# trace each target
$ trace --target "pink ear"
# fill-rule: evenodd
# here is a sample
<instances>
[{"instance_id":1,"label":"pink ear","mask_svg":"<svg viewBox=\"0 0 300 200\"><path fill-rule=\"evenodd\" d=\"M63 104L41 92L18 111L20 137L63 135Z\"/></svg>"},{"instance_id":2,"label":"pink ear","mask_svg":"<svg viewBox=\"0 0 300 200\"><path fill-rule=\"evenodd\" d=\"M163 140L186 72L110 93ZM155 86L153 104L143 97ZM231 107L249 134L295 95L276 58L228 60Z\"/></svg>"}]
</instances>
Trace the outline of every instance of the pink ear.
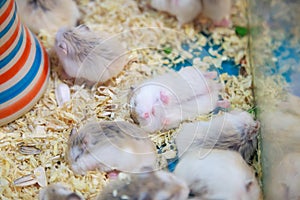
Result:
<instances>
[{"instance_id":1,"label":"pink ear","mask_svg":"<svg viewBox=\"0 0 300 200\"><path fill-rule=\"evenodd\" d=\"M165 93L166 92L160 91L160 99L164 104L168 104L170 99L169 100L169 96Z\"/></svg>"},{"instance_id":2,"label":"pink ear","mask_svg":"<svg viewBox=\"0 0 300 200\"><path fill-rule=\"evenodd\" d=\"M63 53L67 55L68 51L67 53L67 47L66 43L62 42L61 43L60 42L58 46L63 52Z\"/></svg>"}]
</instances>

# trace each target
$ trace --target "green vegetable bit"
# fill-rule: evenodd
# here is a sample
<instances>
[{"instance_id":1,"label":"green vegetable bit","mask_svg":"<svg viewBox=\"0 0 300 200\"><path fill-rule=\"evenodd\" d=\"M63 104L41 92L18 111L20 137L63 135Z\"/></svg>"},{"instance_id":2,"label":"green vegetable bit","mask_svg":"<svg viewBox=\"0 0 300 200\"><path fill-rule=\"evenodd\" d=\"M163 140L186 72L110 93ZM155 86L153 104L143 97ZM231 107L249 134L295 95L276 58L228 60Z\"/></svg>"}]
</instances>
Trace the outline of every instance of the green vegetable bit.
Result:
<instances>
[{"instance_id":1,"label":"green vegetable bit","mask_svg":"<svg viewBox=\"0 0 300 200\"><path fill-rule=\"evenodd\" d=\"M172 52L172 48L171 47L167 47L163 49L164 53L169 54Z\"/></svg>"},{"instance_id":2,"label":"green vegetable bit","mask_svg":"<svg viewBox=\"0 0 300 200\"><path fill-rule=\"evenodd\" d=\"M236 26L235 29L236 34L242 37L248 34L249 31L248 28L239 26Z\"/></svg>"}]
</instances>

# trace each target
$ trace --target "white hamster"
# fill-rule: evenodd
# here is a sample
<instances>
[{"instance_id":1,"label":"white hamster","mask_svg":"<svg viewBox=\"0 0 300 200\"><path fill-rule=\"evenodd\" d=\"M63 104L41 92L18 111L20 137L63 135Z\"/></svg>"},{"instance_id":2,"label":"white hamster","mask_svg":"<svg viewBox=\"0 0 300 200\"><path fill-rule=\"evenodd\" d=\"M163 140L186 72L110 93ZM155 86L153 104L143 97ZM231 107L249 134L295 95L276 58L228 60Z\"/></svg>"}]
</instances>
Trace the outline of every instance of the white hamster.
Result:
<instances>
[{"instance_id":1,"label":"white hamster","mask_svg":"<svg viewBox=\"0 0 300 200\"><path fill-rule=\"evenodd\" d=\"M175 15L178 21L180 26L193 20L201 13L202 6L200 0L151 0L150 6L158 10L167 12L172 15Z\"/></svg>"},{"instance_id":2,"label":"white hamster","mask_svg":"<svg viewBox=\"0 0 300 200\"><path fill-rule=\"evenodd\" d=\"M266 199L271 200L296 200L300 199L300 190L299 192L300 184L300 153L287 153L289 154L285 155L283 159L279 161L276 165L271 166L275 168L271 171L270 178L272 179L268 182L270 183L266 197Z\"/></svg>"},{"instance_id":3,"label":"white hamster","mask_svg":"<svg viewBox=\"0 0 300 200\"><path fill-rule=\"evenodd\" d=\"M126 64L126 60L125 49L123 48L121 43L116 36L102 36L92 31L85 25L81 25L74 28L62 28L56 33L55 50L63 66L63 68L67 75L73 78L83 79L91 83L96 83L98 82L103 83L116 76L121 72Z\"/></svg>"},{"instance_id":4,"label":"white hamster","mask_svg":"<svg viewBox=\"0 0 300 200\"><path fill-rule=\"evenodd\" d=\"M253 154L256 149L257 145L257 137L258 131L260 127L260 123L254 120L253 118L248 112L237 109L230 112L221 115L215 116L209 121L201 121L190 123L184 123L176 133L175 141L177 148L179 157L185 152L185 151L199 147L207 147L223 149L230 149L238 151L243 157L247 162Z\"/></svg>"},{"instance_id":5,"label":"white hamster","mask_svg":"<svg viewBox=\"0 0 300 200\"><path fill-rule=\"evenodd\" d=\"M214 24L217 26L223 26L227 27L230 26L231 22L230 20L231 4L231 0L202 0L203 6L202 13L209 18L213 20Z\"/></svg>"},{"instance_id":6,"label":"white hamster","mask_svg":"<svg viewBox=\"0 0 300 200\"><path fill-rule=\"evenodd\" d=\"M52 184L40 190L39 195L39 200L83 200L83 197L75 193L61 183L54 183L56 184Z\"/></svg>"},{"instance_id":7,"label":"white hamster","mask_svg":"<svg viewBox=\"0 0 300 200\"><path fill-rule=\"evenodd\" d=\"M152 172L139 174L128 174L126 178L117 180L113 180L109 185L105 187L96 200L117 200L121 199L136 200L144 200L148 199L155 200L182 200L187 199L189 192L187 184L183 181L178 178L173 174L165 171L156 171Z\"/></svg>"},{"instance_id":8,"label":"white hamster","mask_svg":"<svg viewBox=\"0 0 300 200\"><path fill-rule=\"evenodd\" d=\"M80 15L78 8L76 4L73 0L16 0L18 11L20 17L22 22L34 32L37 33L43 29L48 31L55 32L62 26L75 26Z\"/></svg>"},{"instance_id":9,"label":"white hamster","mask_svg":"<svg viewBox=\"0 0 300 200\"><path fill-rule=\"evenodd\" d=\"M260 197L260 189L253 170L247 165L241 156L237 152L228 150L204 149L199 148L198 150L190 151L185 154L180 159L175 169L174 174L178 177L186 181L194 198L200 200L214 199L231 200L258 200Z\"/></svg>"},{"instance_id":10,"label":"white hamster","mask_svg":"<svg viewBox=\"0 0 300 200\"><path fill-rule=\"evenodd\" d=\"M217 76L217 72L202 72L198 69L193 67L186 67L177 72L173 71L153 78L142 83L131 92L130 97L130 107L131 115L135 122L139 124L143 129L149 132L153 132L177 127L181 121L192 119L202 114L206 114L212 111L218 106L228 107L230 102L218 101L218 95L222 88L222 85L213 79Z\"/></svg>"},{"instance_id":11,"label":"white hamster","mask_svg":"<svg viewBox=\"0 0 300 200\"><path fill-rule=\"evenodd\" d=\"M104 121L100 122L89 123L79 129L78 134L73 130L68 141L67 158L69 163L73 171L78 174L84 174L88 171L93 170L98 170L104 172L110 172L114 170L133 173L136 172L140 172L143 167L150 167L154 169L156 168L157 154L155 146L148 136L148 134L134 124L123 121Z\"/></svg>"},{"instance_id":12,"label":"white hamster","mask_svg":"<svg viewBox=\"0 0 300 200\"><path fill-rule=\"evenodd\" d=\"M216 26L222 26L227 27L231 25L230 15L232 3L231 0L150 0L151 7L158 10L167 12L172 15L176 16L178 22L180 27L181 26L186 23L193 21L201 13L212 20Z\"/></svg>"}]
</instances>

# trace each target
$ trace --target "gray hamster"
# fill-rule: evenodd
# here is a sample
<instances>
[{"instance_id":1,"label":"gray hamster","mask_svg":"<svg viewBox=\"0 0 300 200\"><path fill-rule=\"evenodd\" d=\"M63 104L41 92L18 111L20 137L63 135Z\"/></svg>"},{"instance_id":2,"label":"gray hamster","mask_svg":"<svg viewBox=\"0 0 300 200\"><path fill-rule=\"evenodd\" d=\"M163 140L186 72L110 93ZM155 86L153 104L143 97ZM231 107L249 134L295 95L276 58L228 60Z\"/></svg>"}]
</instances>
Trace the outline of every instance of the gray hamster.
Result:
<instances>
[{"instance_id":1,"label":"gray hamster","mask_svg":"<svg viewBox=\"0 0 300 200\"><path fill-rule=\"evenodd\" d=\"M183 120L191 120L202 114L207 114L219 106L226 107L230 106L229 102L225 101L219 101L218 98L219 93L222 89L222 85L213 79L217 77L217 72L203 72L196 68L192 67L185 67L178 72L172 71L168 73L158 76L146 81L135 88L133 90L130 95L129 102L131 115L135 122L139 124L143 129L149 132L155 132L161 130L166 130L177 127Z\"/></svg>"},{"instance_id":2,"label":"gray hamster","mask_svg":"<svg viewBox=\"0 0 300 200\"><path fill-rule=\"evenodd\" d=\"M39 195L39 200L83 200L83 197L75 193L61 183L54 183L56 184L52 184L40 190Z\"/></svg>"},{"instance_id":3,"label":"gray hamster","mask_svg":"<svg viewBox=\"0 0 300 200\"><path fill-rule=\"evenodd\" d=\"M43 29L48 31L55 32L62 26L75 26L80 16L79 10L76 4L73 0L15 0L17 5L18 11L20 17L22 22L34 32L37 33Z\"/></svg>"},{"instance_id":4,"label":"gray hamster","mask_svg":"<svg viewBox=\"0 0 300 200\"><path fill-rule=\"evenodd\" d=\"M187 152L181 157L175 169L174 174L179 178L187 182L190 189L190 193L195 197L192 199L204 200L211 199L234 200L258 200L260 197L260 189L253 170L248 166L241 156L237 152L228 150L208 149L199 148L199 149Z\"/></svg>"},{"instance_id":5,"label":"gray hamster","mask_svg":"<svg viewBox=\"0 0 300 200\"><path fill-rule=\"evenodd\" d=\"M153 172L137 174L128 174L126 178L118 180L114 180L107 186L104 189L100 194L97 200L111 200L115 199L140 200L183 200L188 198L189 190L187 184L183 181L178 178L173 174L169 172L163 171L155 171Z\"/></svg>"},{"instance_id":6,"label":"gray hamster","mask_svg":"<svg viewBox=\"0 0 300 200\"><path fill-rule=\"evenodd\" d=\"M254 120L252 116L248 112L237 109L227 113L221 115L215 116L209 121L201 121L190 123L186 123L182 124L181 128L177 131L175 141L177 148L179 157L186 151L192 149L200 147L212 148L225 149L230 149L238 151L243 157L248 162L255 151L257 147L257 139L258 131L260 127L260 123Z\"/></svg>"},{"instance_id":7,"label":"gray hamster","mask_svg":"<svg viewBox=\"0 0 300 200\"><path fill-rule=\"evenodd\" d=\"M81 25L73 28L62 28L56 33L55 50L66 74L70 77L80 80L81 78L89 83L96 83L98 82L103 83L116 76L121 72L126 64L127 64L125 52L126 52L121 43L116 36L101 36L91 30L85 25Z\"/></svg>"},{"instance_id":8,"label":"gray hamster","mask_svg":"<svg viewBox=\"0 0 300 200\"><path fill-rule=\"evenodd\" d=\"M156 165L157 154L155 145L149 138L147 133L134 124L123 121L103 121L99 122L89 123L79 129L78 133L73 129L68 142L67 159L73 171L78 174L84 174L88 171L93 170L98 170L102 172L110 172L114 170L133 173L136 172L141 172L141 169L145 167L150 167L155 169Z\"/></svg>"}]
</instances>

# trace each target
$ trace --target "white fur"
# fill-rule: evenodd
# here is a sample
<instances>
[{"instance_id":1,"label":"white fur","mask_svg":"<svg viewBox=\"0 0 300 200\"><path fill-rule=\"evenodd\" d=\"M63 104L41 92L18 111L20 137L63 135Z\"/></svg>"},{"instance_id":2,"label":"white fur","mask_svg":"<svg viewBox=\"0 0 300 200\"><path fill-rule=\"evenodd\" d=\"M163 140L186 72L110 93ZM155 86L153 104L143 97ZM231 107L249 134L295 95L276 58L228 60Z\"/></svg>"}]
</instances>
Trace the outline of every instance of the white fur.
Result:
<instances>
[{"instance_id":1,"label":"white fur","mask_svg":"<svg viewBox=\"0 0 300 200\"><path fill-rule=\"evenodd\" d=\"M300 184L300 154L299 152L297 153L290 153L284 156L281 160L276 162L276 164L272 165L272 170L270 176L270 180L266 183L267 187L266 194L267 199L278 200L286 199L289 200L293 200L300 199L300 190L299 192Z\"/></svg>"},{"instance_id":2,"label":"white fur","mask_svg":"<svg viewBox=\"0 0 300 200\"><path fill-rule=\"evenodd\" d=\"M229 150L201 149L200 149L189 152L182 157L176 167L174 172L176 176L186 181L192 193L196 194L197 199L203 199L250 200L258 200L260 195L260 190L253 171L244 161L242 157L237 153ZM251 183L248 192L246 187L249 182Z\"/></svg>"},{"instance_id":3,"label":"white fur","mask_svg":"<svg viewBox=\"0 0 300 200\"><path fill-rule=\"evenodd\" d=\"M23 23L33 31L36 33L43 29L52 32L56 32L60 27L65 26L75 26L78 19L79 19L80 15L79 11L76 4L73 0L49 0L48 3L53 2L56 6L52 10L48 11L44 11L40 8L34 8L29 4L30 0L16 0L17 5L18 9L18 13Z\"/></svg>"},{"instance_id":4,"label":"white fur","mask_svg":"<svg viewBox=\"0 0 300 200\"><path fill-rule=\"evenodd\" d=\"M222 19L231 17L230 16L231 8L231 0L202 0L203 5L203 9L202 13L206 16L213 20L215 22L220 22Z\"/></svg>"},{"instance_id":5,"label":"white fur","mask_svg":"<svg viewBox=\"0 0 300 200\"><path fill-rule=\"evenodd\" d=\"M201 1L199 0L151 0L151 6L156 9L170 13L172 15L176 16L180 26L191 21L197 17L201 12L202 7L201 5Z\"/></svg>"},{"instance_id":6,"label":"white fur","mask_svg":"<svg viewBox=\"0 0 300 200\"><path fill-rule=\"evenodd\" d=\"M130 100L132 111L136 115L136 119L144 130L151 132L154 132L163 129L170 129L178 126L181 121L194 118L199 115L208 113L217 107L218 98L218 94L221 89L221 85L215 81L205 77L206 74L197 69L192 67L188 67L181 69L178 73L172 71L164 75L158 76L139 85L133 92L133 94ZM160 98L160 92L163 92L169 98L169 102L165 105ZM149 113L150 117L146 120L143 116L144 113Z\"/></svg>"}]
</instances>

